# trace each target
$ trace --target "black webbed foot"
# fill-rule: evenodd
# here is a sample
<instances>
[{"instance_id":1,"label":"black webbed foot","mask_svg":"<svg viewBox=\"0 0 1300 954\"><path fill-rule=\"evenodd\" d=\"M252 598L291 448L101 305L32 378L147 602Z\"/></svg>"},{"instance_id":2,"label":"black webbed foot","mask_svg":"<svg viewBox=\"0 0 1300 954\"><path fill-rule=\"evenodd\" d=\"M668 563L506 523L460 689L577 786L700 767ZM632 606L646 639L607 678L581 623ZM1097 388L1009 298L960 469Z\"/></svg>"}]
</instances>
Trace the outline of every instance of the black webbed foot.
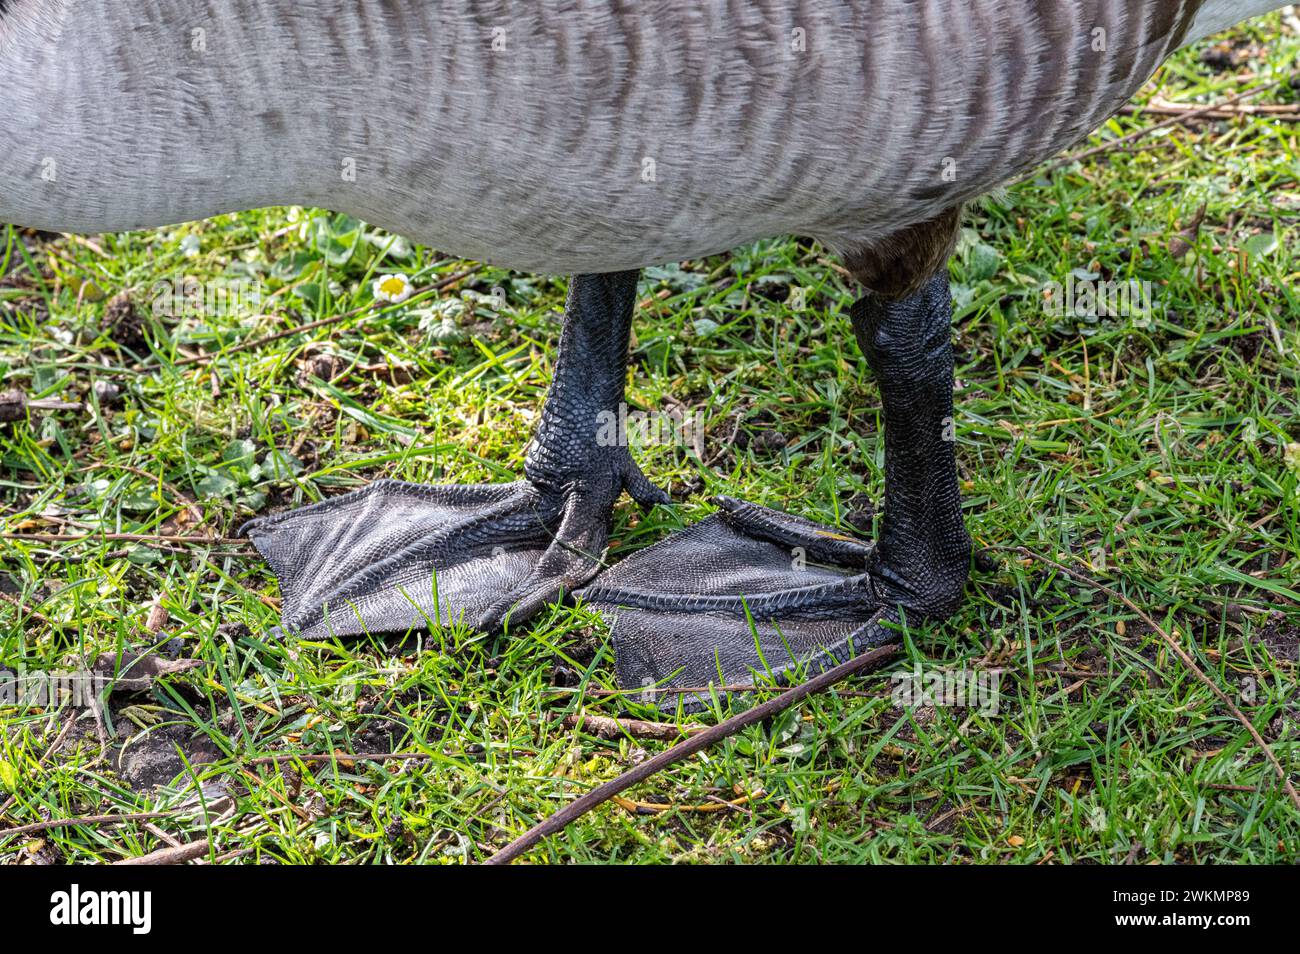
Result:
<instances>
[{"instance_id":1,"label":"black webbed foot","mask_svg":"<svg viewBox=\"0 0 1300 954\"><path fill-rule=\"evenodd\" d=\"M780 677L799 664L814 670L837 663L898 636L888 624L868 568L874 558L875 546L813 521L722 496L715 500L724 510L619 563L577 594L610 618L620 684L628 688L649 686L677 688L751 684L758 676ZM665 695L665 706L676 705L676 697Z\"/></svg>"},{"instance_id":2,"label":"black webbed foot","mask_svg":"<svg viewBox=\"0 0 1300 954\"><path fill-rule=\"evenodd\" d=\"M600 477L595 474L570 482L557 491L542 489L540 494L548 500L547 510L556 514L546 525L546 547L528 574L509 589L497 591L496 598L477 619L478 628L494 632L510 621L523 622L535 615L547 604L579 588L599 573L607 544L613 505L624 490L643 508L672 503L669 495L646 478L625 451L614 459L622 461L621 467Z\"/></svg>"},{"instance_id":3,"label":"black webbed foot","mask_svg":"<svg viewBox=\"0 0 1300 954\"><path fill-rule=\"evenodd\" d=\"M320 504L252 521L243 528L279 578L283 597L282 626L302 638L398 631L462 621L482 630L497 630L509 615L520 622L552 600L580 586L597 572L606 545L611 508L626 483L613 473L605 480L594 478L553 490L525 481L501 485L430 486L386 480ZM640 503L648 505L666 500L637 470L635 484Z\"/></svg>"},{"instance_id":4,"label":"black webbed foot","mask_svg":"<svg viewBox=\"0 0 1300 954\"><path fill-rule=\"evenodd\" d=\"M284 628L303 637L397 631L461 620L480 629L496 630L508 619L520 624L551 601L585 583L598 571L607 541L613 505L624 490L643 506L670 502L668 496L647 479L633 461L622 432L612 432L609 422L620 420L637 273L629 272L575 277L571 285L555 375L525 467L526 480L505 485L430 487L388 480L312 507L251 522L245 530L281 580Z\"/></svg>"},{"instance_id":5,"label":"black webbed foot","mask_svg":"<svg viewBox=\"0 0 1300 954\"><path fill-rule=\"evenodd\" d=\"M547 549L545 501L528 483L434 487L381 479L366 488L315 505L249 522L243 529L268 562L281 583L283 629L302 638L394 631L463 619L473 624L494 601L528 576Z\"/></svg>"},{"instance_id":6,"label":"black webbed foot","mask_svg":"<svg viewBox=\"0 0 1300 954\"><path fill-rule=\"evenodd\" d=\"M948 616L957 604L969 569L970 541L962 522L954 452L953 358L950 340L950 298L945 270L899 301L869 294L855 304L850 316L860 345L879 382L885 429L885 508L877 545L868 544L817 523L738 501L719 499L724 512L620 563L579 594L611 617L620 681L627 688L650 685L684 688L750 683L757 674L783 675L799 664L818 669L900 636L900 622Z\"/></svg>"}]
</instances>

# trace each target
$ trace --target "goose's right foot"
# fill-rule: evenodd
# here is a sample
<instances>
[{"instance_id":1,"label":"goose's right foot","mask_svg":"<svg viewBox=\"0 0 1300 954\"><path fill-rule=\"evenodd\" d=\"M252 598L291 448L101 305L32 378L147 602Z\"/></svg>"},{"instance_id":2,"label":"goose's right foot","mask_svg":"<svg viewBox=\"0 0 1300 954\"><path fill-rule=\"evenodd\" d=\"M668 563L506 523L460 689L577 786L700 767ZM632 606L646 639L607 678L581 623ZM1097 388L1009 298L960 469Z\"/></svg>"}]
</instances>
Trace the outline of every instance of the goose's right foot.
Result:
<instances>
[{"instance_id":1,"label":"goose's right foot","mask_svg":"<svg viewBox=\"0 0 1300 954\"><path fill-rule=\"evenodd\" d=\"M555 375L525 467L526 480L503 485L425 486L386 480L314 506L253 521L244 529L281 580L284 628L301 637L402 631L461 620L482 629L495 631L507 621L521 623L552 601L587 582L600 569L614 504L625 489L642 506L670 503L667 494L649 482L632 460L620 427L632 309L635 300L637 272L577 276L571 283Z\"/></svg>"},{"instance_id":2,"label":"goose's right foot","mask_svg":"<svg viewBox=\"0 0 1300 954\"><path fill-rule=\"evenodd\" d=\"M519 623L592 578L601 566L613 503L625 488L644 506L666 502L668 497L648 482L623 451L623 462L557 487L528 480L498 485L429 486L390 480L311 506L253 521L243 529L279 577L283 600L282 625L291 635L307 638L401 631L462 621L489 632L499 629L508 618Z\"/></svg>"}]
</instances>

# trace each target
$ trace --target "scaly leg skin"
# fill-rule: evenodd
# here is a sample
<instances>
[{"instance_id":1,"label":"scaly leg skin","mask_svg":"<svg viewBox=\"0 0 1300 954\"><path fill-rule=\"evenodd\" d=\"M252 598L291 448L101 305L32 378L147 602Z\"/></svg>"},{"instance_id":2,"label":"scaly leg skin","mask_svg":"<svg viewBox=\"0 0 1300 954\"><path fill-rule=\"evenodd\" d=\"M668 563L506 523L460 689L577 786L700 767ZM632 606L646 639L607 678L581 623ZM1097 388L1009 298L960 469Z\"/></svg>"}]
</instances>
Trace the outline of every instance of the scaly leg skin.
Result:
<instances>
[{"instance_id":1,"label":"scaly leg skin","mask_svg":"<svg viewBox=\"0 0 1300 954\"><path fill-rule=\"evenodd\" d=\"M632 272L575 276L570 286L555 375L525 467L525 480L503 485L426 486L387 480L307 508L254 520L243 528L279 578L283 597L282 627L300 638L402 631L463 620L491 632L509 620L520 624L555 598L582 585L597 572L607 540L613 504L625 489L643 506L670 503L668 495L648 481L633 461L617 425L626 376L627 354L638 273Z\"/></svg>"},{"instance_id":2,"label":"scaly leg skin","mask_svg":"<svg viewBox=\"0 0 1300 954\"><path fill-rule=\"evenodd\" d=\"M685 688L750 683L757 675L781 676L798 665L822 669L877 645L899 639L901 623L948 616L956 609L967 576L971 545L962 520L953 443L953 356L950 341L951 301L945 269L909 297L894 302L869 294L852 307L852 325L881 390L885 431L885 510L880 538L874 546L808 520L728 498L718 498L722 512L619 563L577 594L610 617L620 682L625 686ZM701 704L708 696L687 693L687 704ZM659 696L671 708L676 696Z\"/></svg>"}]
</instances>

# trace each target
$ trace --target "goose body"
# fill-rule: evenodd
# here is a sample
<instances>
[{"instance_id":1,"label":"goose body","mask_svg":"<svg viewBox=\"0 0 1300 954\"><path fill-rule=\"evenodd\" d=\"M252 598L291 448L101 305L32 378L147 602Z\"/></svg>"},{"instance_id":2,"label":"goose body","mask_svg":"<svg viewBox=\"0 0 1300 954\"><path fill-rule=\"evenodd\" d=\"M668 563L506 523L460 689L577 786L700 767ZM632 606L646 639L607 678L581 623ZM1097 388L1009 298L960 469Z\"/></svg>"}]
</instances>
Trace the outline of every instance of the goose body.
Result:
<instances>
[{"instance_id":1,"label":"goose body","mask_svg":"<svg viewBox=\"0 0 1300 954\"><path fill-rule=\"evenodd\" d=\"M351 214L452 254L536 272L605 272L691 258L783 233L810 234L842 253L873 244L977 196L1081 138L1123 103L1178 45L1278 4L1269 0L763 0L675 0L536 2L450 0L375 2L215 0L8 0L0 20L0 220L76 233L146 228L277 203L322 206Z\"/></svg>"},{"instance_id":2,"label":"goose body","mask_svg":"<svg viewBox=\"0 0 1300 954\"><path fill-rule=\"evenodd\" d=\"M728 685L797 664L818 665L897 636L905 620L948 615L958 603L970 563L953 446L951 303L945 263L962 204L1078 140L1121 105L1179 45L1281 4L1273 0L520 0L280 0L0 0L0 221L78 232L145 228L271 204L324 205L454 254L527 270L574 273L554 376L521 481L503 485L430 487L387 481L303 509L259 518L244 529L281 579L284 628L308 638L405 629L460 616L486 629L524 620L564 592L580 591L614 621L612 635L623 684ZM885 508L874 548L832 529L744 502L719 499L722 513L604 570L612 505L625 490L645 507L670 501L638 469L625 443L602 438L608 419L621 419L637 270L791 232L821 238L868 291L850 311L855 336L878 381L885 429Z\"/></svg>"}]
</instances>

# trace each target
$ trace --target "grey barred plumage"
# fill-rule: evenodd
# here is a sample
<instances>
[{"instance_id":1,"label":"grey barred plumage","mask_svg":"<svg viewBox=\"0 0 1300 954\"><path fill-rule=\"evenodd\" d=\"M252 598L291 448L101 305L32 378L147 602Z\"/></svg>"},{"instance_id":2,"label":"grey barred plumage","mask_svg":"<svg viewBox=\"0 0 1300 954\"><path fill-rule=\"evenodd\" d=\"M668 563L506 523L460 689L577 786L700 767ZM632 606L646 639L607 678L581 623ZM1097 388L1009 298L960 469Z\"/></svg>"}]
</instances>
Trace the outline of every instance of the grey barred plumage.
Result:
<instances>
[{"instance_id":1,"label":"grey barred plumage","mask_svg":"<svg viewBox=\"0 0 1300 954\"><path fill-rule=\"evenodd\" d=\"M636 2L254 2L250 0L152 0L126 5L106 0L18 0L0 28L0 87L11 107L0 115L0 152L10 157L0 198L0 219L73 232L149 227L267 204L319 205L345 211L454 254L545 272L610 271L699 256L782 233L812 234L840 252L871 243L977 196L1079 139L1117 108L1193 30L1198 13L1222 0L925 0ZM1232 8L1243 14L1271 5L1247 0Z\"/></svg>"}]
</instances>

